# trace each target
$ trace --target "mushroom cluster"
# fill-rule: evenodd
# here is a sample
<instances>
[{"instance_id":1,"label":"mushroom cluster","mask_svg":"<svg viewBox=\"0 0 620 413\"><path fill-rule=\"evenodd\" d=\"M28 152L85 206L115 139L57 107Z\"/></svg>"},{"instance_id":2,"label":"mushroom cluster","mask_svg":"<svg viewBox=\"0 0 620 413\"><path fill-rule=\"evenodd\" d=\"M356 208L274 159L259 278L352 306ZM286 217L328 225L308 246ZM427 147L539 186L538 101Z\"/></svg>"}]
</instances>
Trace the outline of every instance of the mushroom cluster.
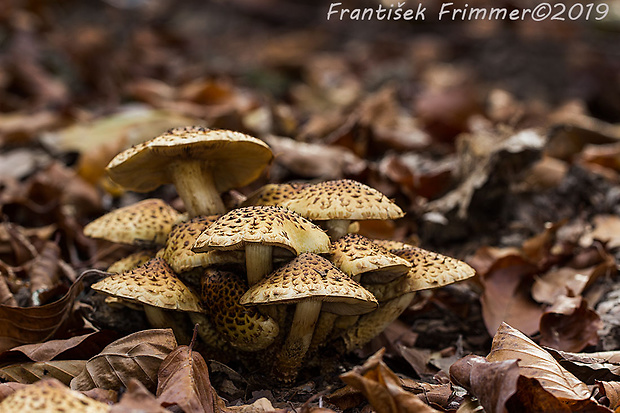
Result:
<instances>
[{"instance_id":1,"label":"mushroom cluster","mask_svg":"<svg viewBox=\"0 0 620 413\"><path fill-rule=\"evenodd\" d=\"M474 269L461 261L399 242L374 240L349 232L354 221L373 219L396 219L405 215L400 208L379 191L353 180L265 185L237 207L227 212L219 194L232 188L247 185L259 176L273 158L269 147L260 140L237 132L189 127L174 129L117 155L108 166L111 179L134 191L148 191L163 183L174 183L190 217L150 200L129 207L129 218L122 208L94 221L84 230L89 236L99 237L96 227L107 226L108 240L152 248L164 247L156 253L139 252L110 267L111 274L91 287L108 295L116 302L144 310L150 323L157 327L170 326L181 341L187 340L191 326L187 319L199 324L199 333L212 358L235 357L246 363L261 363L276 380L286 383L294 382L305 361L326 347L346 352L362 346L382 331L406 309L416 291L441 286L474 276Z\"/></svg>"}]
</instances>

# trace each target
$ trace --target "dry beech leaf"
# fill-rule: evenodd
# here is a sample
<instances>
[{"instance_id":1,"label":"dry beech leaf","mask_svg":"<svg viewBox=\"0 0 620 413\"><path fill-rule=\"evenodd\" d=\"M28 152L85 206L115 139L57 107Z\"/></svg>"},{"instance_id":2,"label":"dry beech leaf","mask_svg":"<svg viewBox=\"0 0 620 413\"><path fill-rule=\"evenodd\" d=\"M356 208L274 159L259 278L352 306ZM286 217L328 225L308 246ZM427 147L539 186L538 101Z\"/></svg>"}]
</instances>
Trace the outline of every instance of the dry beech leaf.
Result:
<instances>
[{"instance_id":1,"label":"dry beech leaf","mask_svg":"<svg viewBox=\"0 0 620 413\"><path fill-rule=\"evenodd\" d=\"M219 399L210 382L208 369L205 361L201 355L190 347L183 345L172 351L161 364L158 374L157 398L163 407L178 406L186 413L212 413L221 411L218 405Z\"/></svg>"},{"instance_id":2,"label":"dry beech leaf","mask_svg":"<svg viewBox=\"0 0 620 413\"><path fill-rule=\"evenodd\" d=\"M570 351L575 352L583 350L586 346L593 346L597 344L599 339L598 330L604 325L596 312L588 307L586 300L580 297L563 297L555 301L557 302L543 314L540 320L541 345L565 351Z\"/></svg>"},{"instance_id":3,"label":"dry beech leaf","mask_svg":"<svg viewBox=\"0 0 620 413\"><path fill-rule=\"evenodd\" d=\"M274 408L272 404L268 399L263 397L258 399L254 402L248 405L234 406L227 407L224 411L228 411L238 413L262 413L273 412L284 413L289 410L283 409L278 409ZM317 410L311 409L312 412L316 412Z\"/></svg>"},{"instance_id":4,"label":"dry beech leaf","mask_svg":"<svg viewBox=\"0 0 620 413\"><path fill-rule=\"evenodd\" d=\"M620 246L620 217L613 215L598 215L593 218L593 230L583 235L579 242L581 246L586 247L592 245L593 240L599 240L606 243L606 246L610 249Z\"/></svg>"},{"instance_id":5,"label":"dry beech leaf","mask_svg":"<svg viewBox=\"0 0 620 413\"><path fill-rule=\"evenodd\" d=\"M67 339L49 340L43 343L29 344L13 348L0 354L0 367L25 361L43 362L52 360L57 358L64 359L86 359L91 357L98 353L116 337L116 333L109 331L99 331L83 335L75 336Z\"/></svg>"},{"instance_id":6,"label":"dry beech leaf","mask_svg":"<svg viewBox=\"0 0 620 413\"><path fill-rule=\"evenodd\" d=\"M538 303L553 304L557 299L567 295L580 295L588 283L595 267L581 269L577 269L569 267L564 267L552 270L535 279L531 292L532 296Z\"/></svg>"},{"instance_id":7,"label":"dry beech leaf","mask_svg":"<svg viewBox=\"0 0 620 413\"><path fill-rule=\"evenodd\" d=\"M0 380L28 384L34 383L44 378L54 378L68 386L73 378L79 375L83 370L86 364L86 360L57 360L46 362L22 363L0 368Z\"/></svg>"},{"instance_id":8,"label":"dry beech leaf","mask_svg":"<svg viewBox=\"0 0 620 413\"><path fill-rule=\"evenodd\" d=\"M620 381L620 351L612 351L589 353L572 353L548 348L547 351L565 368L581 380L588 384L594 384L595 380L606 381Z\"/></svg>"},{"instance_id":9,"label":"dry beech leaf","mask_svg":"<svg viewBox=\"0 0 620 413\"><path fill-rule=\"evenodd\" d=\"M381 350L372 356L361 366L356 367L352 370L341 375L340 378L347 384L357 390L361 391L377 413L418 412L438 412L424 403L415 395L404 390L399 379L387 366L382 360L383 352L385 351Z\"/></svg>"},{"instance_id":10,"label":"dry beech leaf","mask_svg":"<svg viewBox=\"0 0 620 413\"><path fill-rule=\"evenodd\" d=\"M0 323L0 351L8 350L16 346L28 343L35 343L44 341L54 336L57 330L70 315L76 297L83 290L82 279L81 275L73 284L65 295L60 299L52 303L37 307L33 307L23 308L0 305L0 318L6 322Z\"/></svg>"},{"instance_id":11,"label":"dry beech leaf","mask_svg":"<svg viewBox=\"0 0 620 413\"><path fill-rule=\"evenodd\" d=\"M520 374L526 377L537 379L543 388L561 400L566 401L584 400L589 398L590 392L586 384L581 381L565 369L547 352L522 333L503 322L494 337L491 351L487 357L487 361L494 361L519 360L519 366Z\"/></svg>"},{"instance_id":12,"label":"dry beech leaf","mask_svg":"<svg viewBox=\"0 0 620 413\"><path fill-rule=\"evenodd\" d=\"M612 381L608 382L597 382L596 387L599 391L602 396L606 397L608 403L605 403L605 405L612 409L617 410L620 406L620 382L616 381Z\"/></svg>"},{"instance_id":13,"label":"dry beech leaf","mask_svg":"<svg viewBox=\"0 0 620 413\"><path fill-rule=\"evenodd\" d=\"M152 393L150 393L142 383L136 379L130 378L127 385L127 390L123 395L119 403L111 406L109 413L140 413L144 412L155 413L170 413L170 411L162 407Z\"/></svg>"},{"instance_id":14,"label":"dry beech leaf","mask_svg":"<svg viewBox=\"0 0 620 413\"><path fill-rule=\"evenodd\" d=\"M30 291L32 295L32 301L33 305L38 306L46 301L40 298L45 297L45 293L58 285L60 281L59 272L59 264L61 251L59 247L55 242L47 241L38 255L34 259L28 272L30 281Z\"/></svg>"},{"instance_id":15,"label":"dry beech leaf","mask_svg":"<svg viewBox=\"0 0 620 413\"><path fill-rule=\"evenodd\" d=\"M127 387L130 378L136 378L148 388L155 390L157 386L157 373L161 363L177 345L172 329L151 329L134 333L115 341L105 347L101 353L88 360L84 370L80 375L71 381L71 388L75 390L88 390L96 387L106 389L117 390L122 386Z\"/></svg>"}]
</instances>

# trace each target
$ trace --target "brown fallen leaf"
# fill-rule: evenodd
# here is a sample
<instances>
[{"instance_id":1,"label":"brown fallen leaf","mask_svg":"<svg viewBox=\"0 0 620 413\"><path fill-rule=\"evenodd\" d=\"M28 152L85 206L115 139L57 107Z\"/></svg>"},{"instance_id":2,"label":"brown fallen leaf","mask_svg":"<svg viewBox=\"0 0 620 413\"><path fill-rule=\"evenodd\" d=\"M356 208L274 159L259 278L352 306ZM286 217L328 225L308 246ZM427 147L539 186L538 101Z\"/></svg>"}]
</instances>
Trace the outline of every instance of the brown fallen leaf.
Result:
<instances>
[{"instance_id":1,"label":"brown fallen leaf","mask_svg":"<svg viewBox=\"0 0 620 413\"><path fill-rule=\"evenodd\" d=\"M541 345L565 351L577 352L582 350L588 346L593 346L597 344L599 339L598 330L604 325L596 312L588 307L586 300L580 297L564 297L557 300L551 308L547 309L540 319L540 331L541 335L540 342Z\"/></svg>"},{"instance_id":2,"label":"brown fallen leaf","mask_svg":"<svg viewBox=\"0 0 620 413\"><path fill-rule=\"evenodd\" d=\"M595 384L595 388L598 389L600 395L601 396L597 397L600 403L616 411L620 406L620 382L616 381L612 381L608 382L598 382ZM603 396L605 399L602 400Z\"/></svg>"},{"instance_id":3,"label":"brown fallen leaf","mask_svg":"<svg viewBox=\"0 0 620 413\"><path fill-rule=\"evenodd\" d=\"M170 413L170 411L162 407L152 393L150 393L140 381L136 379L130 378L127 384L127 390L123 395L120 402L110 407L109 413L134 413L138 412L161 413Z\"/></svg>"},{"instance_id":4,"label":"brown fallen leaf","mask_svg":"<svg viewBox=\"0 0 620 413\"><path fill-rule=\"evenodd\" d=\"M44 341L52 337L63 323L68 319L71 313L75 299L83 288L82 280L83 274L74 282L66 294L60 299L52 303L37 307L33 307L23 308L0 305L0 318L3 322L0 325L0 351L8 350L16 346L28 343L35 343Z\"/></svg>"},{"instance_id":5,"label":"brown fallen leaf","mask_svg":"<svg viewBox=\"0 0 620 413\"><path fill-rule=\"evenodd\" d=\"M59 264L61 252L59 247L55 242L47 241L40 252L35 258L31 264L28 272L30 280L30 291L32 295L32 304L38 306L45 302L45 297L46 293L58 285L60 281Z\"/></svg>"},{"instance_id":6,"label":"brown fallen leaf","mask_svg":"<svg viewBox=\"0 0 620 413\"><path fill-rule=\"evenodd\" d=\"M18 383L14 382L11 382L7 383L0 383L0 402L6 398L8 396L18 390L26 386L25 384Z\"/></svg>"},{"instance_id":7,"label":"brown fallen leaf","mask_svg":"<svg viewBox=\"0 0 620 413\"><path fill-rule=\"evenodd\" d=\"M47 362L22 363L0 368L0 380L28 384L34 383L45 378L53 378L58 380L68 386L73 378L74 378L82 372L86 364L86 360L56 360Z\"/></svg>"},{"instance_id":8,"label":"brown fallen leaf","mask_svg":"<svg viewBox=\"0 0 620 413\"><path fill-rule=\"evenodd\" d=\"M418 412L438 412L423 402L415 395L404 390L399 379L387 366L382 360L383 352L385 351L381 350L372 356L361 366L356 367L352 370L341 375L340 378L347 384L357 390L361 391L373 407L377 413Z\"/></svg>"},{"instance_id":9,"label":"brown fallen leaf","mask_svg":"<svg viewBox=\"0 0 620 413\"><path fill-rule=\"evenodd\" d=\"M588 353L574 353L562 351L550 348L545 349L565 368L581 380L588 384L594 384L596 380L603 381L620 381L620 351L611 351Z\"/></svg>"},{"instance_id":10,"label":"brown fallen leaf","mask_svg":"<svg viewBox=\"0 0 620 413\"><path fill-rule=\"evenodd\" d=\"M585 400L589 398L590 392L586 384L581 381L565 369L547 352L522 333L503 322L494 337L491 351L487 356L487 361L494 361L519 360L519 371L522 376L538 380L543 388L562 401L572 401Z\"/></svg>"},{"instance_id":11,"label":"brown fallen leaf","mask_svg":"<svg viewBox=\"0 0 620 413\"><path fill-rule=\"evenodd\" d=\"M161 363L173 349L177 347L177 343L171 329L152 329L137 332L117 340L108 345L97 355L89 359L82 373L71 381L71 388L75 390L88 390L96 387L106 389L117 390L122 386L127 387L130 379L134 378L138 380L148 388L155 390L157 386L157 372Z\"/></svg>"},{"instance_id":12,"label":"brown fallen leaf","mask_svg":"<svg viewBox=\"0 0 620 413\"><path fill-rule=\"evenodd\" d=\"M211 385L209 378L209 372L204 358L197 352L192 350L193 339L190 346L179 346L168 355L161 364L158 372L157 399L163 407L177 406L187 413L213 413L220 412L223 403Z\"/></svg>"},{"instance_id":13,"label":"brown fallen leaf","mask_svg":"<svg viewBox=\"0 0 620 413\"><path fill-rule=\"evenodd\" d=\"M579 241L580 245L586 247L592 244L593 240L599 240L605 243L608 248L611 249L620 246L620 217L613 215L598 215L593 218L593 230L586 232Z\"/></svg>"}]
</instances>

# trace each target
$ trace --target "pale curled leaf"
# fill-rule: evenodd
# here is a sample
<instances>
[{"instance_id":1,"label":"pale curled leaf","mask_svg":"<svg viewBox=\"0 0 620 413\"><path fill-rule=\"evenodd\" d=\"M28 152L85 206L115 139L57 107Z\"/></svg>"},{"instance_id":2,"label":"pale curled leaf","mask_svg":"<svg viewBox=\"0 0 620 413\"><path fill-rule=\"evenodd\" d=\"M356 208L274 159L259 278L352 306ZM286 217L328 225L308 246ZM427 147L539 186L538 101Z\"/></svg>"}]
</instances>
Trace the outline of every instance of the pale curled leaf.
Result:
<instances>
[{"instance_id":1,"label":"pale curled leaf","mask_svg":"<svg viewBox=\"0 0 620 413\"><path fill-rule=\"evenodd\" d=\"M169 413L171 412L161 406L153 394L148 391L141 382L135 379L130 379L127 386L127 390L124 394L119 403L113 405L108 413L135 413L139 412L160 413Z\"/></svg>"},{"instance_id":2,"label":"pale curled leaf","mask_svg":"<svg viewBox=\"0 0 620 413\"><path fill-rule=\"evenodd\" d=\"M502 361L519 359L520 374L526 377L537 379L544 389L560 399L567 400L583 400L589 398L590 392L586 384L579 380L572 374L565 369L547 352L522 333L503 322L494 337L491 351L487 357L487 361Z\"/></svg>"},{"instance_id":3,"label":"pale curled leaf","mask_svg":"<svg viewBox=\"0 0 620 413\"><path fill-rule=\"evenodd\" d=\"M207 365L202 356L187 346L179 346L168 355L161 365L158 374L158 380L157 397L162 406L167 407L177 405L186 413L212 413L219 412L218 397L211 385Z\"/></svg>"},{"instance_id":4,"label":"pale curled leaf","mask_svg":"<svg viewBox=\"0 0 620 413\"><path fill-rule=\"evenodd\" d=\"M34 383L45 378L54 378L66 385L70 384L71 380L82 372L86 364L86 360L56 360L58 361L40 362L34 362L17 364L5 367L0 369L0 380L27 384Z\"/></svg>"},{"instance_id":5,"label":"pale curled leaf","mask_svg":"<svg viewBox=\"0 0 620 413\"><path fill-rule=\"evenodd\" d=\"M157 373L161 363L173 349L177 347L177 343L171 329L152 329L137 332L117 340L105 347L101 353L88 360L84 370L80 375L71 381L71 388L75 390L88 390L93 388L116 389L127 386L131 378L136 378L148 388L155 390L157 383Z\"/></svg>"}]
</instances>

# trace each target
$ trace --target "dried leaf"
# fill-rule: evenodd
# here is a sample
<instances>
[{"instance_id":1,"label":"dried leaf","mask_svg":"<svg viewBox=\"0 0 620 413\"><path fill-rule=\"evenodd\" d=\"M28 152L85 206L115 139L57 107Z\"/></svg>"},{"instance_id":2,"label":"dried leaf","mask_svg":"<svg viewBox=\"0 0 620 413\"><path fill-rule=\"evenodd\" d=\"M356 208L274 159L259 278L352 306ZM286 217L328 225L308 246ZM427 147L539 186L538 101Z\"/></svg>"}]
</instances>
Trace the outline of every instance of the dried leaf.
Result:
<instances>
[{"instance_id":1,"label":"dried leaf","mask_svg":"<svg viewBox=\"0 0 620 413\"><path fill-rule=\"evenodd\" d=\"M26 386L25 384L18 383L14 382L11 382L7 383L0 383L0 401L4 400L6 397L18 390Z\"/></svg>"},{"instance_id":2,"label":"dried leaf","mask_svg":"<svg viewBox=\"0 0 620 413\"><path fill-rule=\"evenodd\" d=\"M131 378L129 378L127 385L127 390L123 395L119 403L113 405L108 413L134 413L138 412L161 413L170 413L170 411L162 407L157 400L154 395L149 392L139 380Z\"/></svg>"},{"instance_id":3,"label":"dried leaf","mask_svg":"<svg viewBox=\"0 0 620 413\"><path fill-rule=\"evenodd\" d=\"M487 361L494 361L519 360L520 374L526 377L537 379L543 388L561 400L574 401L588 399L591 393L586 384L579 380L572 374L565 369L547 352L522 333L503 322L494 337L491 351L487 357Z\"/></svg>"},{"instance_id":4,"label":"dried leaf","mask_svg":"<svg viewBox=\"0 0 620 413\"><path fill-rule=\"evenodd\" d=\"M201 355L187 346L179 346L169 354L161 364L158 374L157 399L163 407L178 406L186 413L212 413L221 411L218 405L219 399L209 380L209 373L206 363Z\"/></svg>"},{"instance_id":5,"label":"dried leaf","mask_svg":"<svg viewBox=\"0 0 620 413\"><path fill-rule=\"evenodd\" d=\"M569 267L562 267L548 272L536 278L531 290L532 297L538 302L542 303L551 304L555 303L557 299L567 295L580 295L590 280L590 275L595 267L581 269L577 269Z\"/></svg>"},{"instance_id":6,"label":"dried leaf","mask_svg":"<svg viewBox=\"0 0 620 413\"><path fill-rule=\"evenodd\" d=\"M363 366L359 366L348 372L340 375L341 379L350 386L362 392L367 399L371 404L377 413L418 412L436 412L438 411L425 404L415 395L404 390L399 379L385 364L382 360L383 351L379 351L365 362Z\"/></svg>"},{"instance_id":7,"label":"dried leaf","mask_svg":"<svg viewBox=\"0 0 620 413\"><path fill-rule=\"evenodd\" d=\"M592 245L593 240L598 240L606 243L607 247L611 249L620 246L620 218L616 215L598 215L593 218L593 230L583 235L579 242L581 246L586 247Z\"/></svg>"},{"instance_id":8,"label":"dried leaf","mask_svg":"<svg viewBox=\"0 0 620 413\"><path fill-rule=\"evenodd\" d=\"M152 329L134 333L113 342L104 348L102 352L89 360L82 374L71 381L71 388L75 390L88 390L96 387L106 389L118 390L121 386L127 387L130 378L136 378L148 388L156 389L157 383L157 372L161 363L177 345L172 329Z\"/></svg>"},{"instance_id":9,"label":"dried leaf","mask_svg":"<svg viewBox=\"0 0 620 413\"><path fill-rule=\"evenodd\" d=\"M620 381L620 351L613 351L589 353L572 353L549 348L547 349L560 364L581 380L588 384L594 384L595 380L608 381Z\"/></svg>"},{"instance_id":10,"label":"dried leaf","mask_svg":"<svg viewBox=\"0 0 620 413\"><path fill-rule=\"evenodd\" d=\"M73 284L65 295L57 301L43 306L23 308L0 305L0 320L5 320L0 325L0 351L4 351L26 343L35 343L44 341L52 337L63 323L68 319L71 313L75 299L83 288L82 280L83 274Z\"/></svg>"},{"instance_id":11,"label":"dried leaf","mask_svg":"<svg viewBox=\"0 0 620 413\"><path fill-rule=\"evenodd\" d=\"M580 297L563 297L544 313L540 320L540 329L541 335L540 344L560 350L576 352L582 350L588 346L595 346L598 342L598 331L602 326L602 321L596 312L588 308L586 300Z\"/></svg>"},{"instance_id":12,"label":"dried leaf","mask_svg":"<svg viewBox=\"0 0 620 413\"><path fill-rule=\"evenodd\" d=\"M54 361L17 364L1 368L0 371L0 380L27 384L34 383L45 378L54 378L68 386L73 378L80 374L83 370L86 364L86 360L58 360Z\"/></svg>"},{"instance_id":13,"label":"dried leaf","mask_svg":"<svg viewBox=\"0 0 620 413\"><path fill-rule=\"evenodd\" d=\"M32 303L38 306L46 301L41 298L45 297L45 293L57 286L60 281L59 272L59 263L61 251L57 244L51 241L47 241L43 248L33 261L29 269L30 287L30 291L32 295Z\"/></svg>"},{"instance_id":14,"label":"dried leaf","mask_svg":"<svg viewBox=\"0 0 620 413\"><path fill-rule=\"evenodd\" d=\"M616 381L611 381L609 382L597 382L596 385L601 395L605 397L608 401L604 404L615 411L620 406L620 382Z\"/></svg>"}]
</instances>

